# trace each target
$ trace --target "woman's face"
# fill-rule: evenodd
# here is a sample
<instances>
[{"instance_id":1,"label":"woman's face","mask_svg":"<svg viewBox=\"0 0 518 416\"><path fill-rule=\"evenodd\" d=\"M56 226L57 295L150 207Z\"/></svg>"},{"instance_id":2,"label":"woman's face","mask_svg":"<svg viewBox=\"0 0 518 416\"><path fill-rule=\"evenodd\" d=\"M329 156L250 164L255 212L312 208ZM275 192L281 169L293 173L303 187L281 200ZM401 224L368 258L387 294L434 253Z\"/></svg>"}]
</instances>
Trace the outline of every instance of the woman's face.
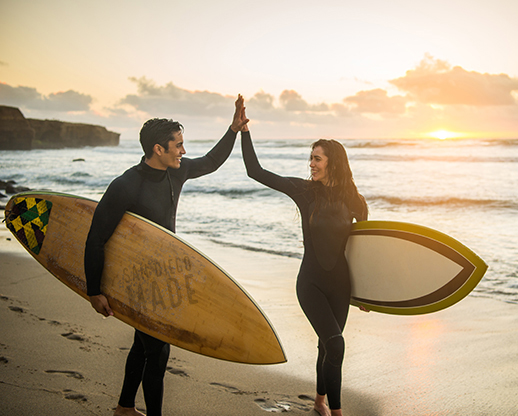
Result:
<instances>
[{"instance_id":1,"label":"woman's face","mask_svg":"<svg viewBox=\"0 0 518 416\"><path fill-rule=\"evenodd\" d=\"M315 181L319 181L326 185L328 181L327 168L328 161L328 157L324 153L324 149L320 146L316 146L311 153L310 158L310 165L312 180Z\"/></svg>"}]
</instances>

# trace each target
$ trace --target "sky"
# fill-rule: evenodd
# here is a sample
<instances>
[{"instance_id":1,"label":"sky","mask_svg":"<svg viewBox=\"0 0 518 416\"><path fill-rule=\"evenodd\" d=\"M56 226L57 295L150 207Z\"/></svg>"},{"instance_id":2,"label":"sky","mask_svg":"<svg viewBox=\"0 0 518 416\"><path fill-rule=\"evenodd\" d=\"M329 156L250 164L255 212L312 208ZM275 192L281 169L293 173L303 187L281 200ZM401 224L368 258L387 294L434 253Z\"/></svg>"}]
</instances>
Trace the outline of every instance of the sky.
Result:
<instances>
[{"instance_id":1,"label":"sky","mask_svg":"<svg viewBox=\"0 0 518 416\"><path fill-rule=\"evenodd\" d=\"M171 118L184 124L186 139L217 139L230 124L237 93L243 94L254 138L420 138L433 137L518 138L518 0L361 0L295 0L167 0L0 0L0 104L18 107L27 118L52 119L102 125L121 134L121 139L136 139L143 121L156 117Z\"/></svg>"}]
</instances>

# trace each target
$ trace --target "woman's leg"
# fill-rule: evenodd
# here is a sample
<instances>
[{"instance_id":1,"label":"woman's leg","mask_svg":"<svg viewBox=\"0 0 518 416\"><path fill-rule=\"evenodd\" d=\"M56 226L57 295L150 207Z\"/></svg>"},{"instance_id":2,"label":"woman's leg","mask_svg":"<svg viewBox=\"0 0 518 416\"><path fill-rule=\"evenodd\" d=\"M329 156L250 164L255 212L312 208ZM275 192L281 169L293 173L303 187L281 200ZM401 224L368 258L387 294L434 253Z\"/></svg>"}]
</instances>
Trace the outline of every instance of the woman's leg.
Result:
<instances>
[{"instance_id":1,"label":"woman's leg","mask_svg":"<svg viewBox=\"0 0 518 416\"><path fill-rule=\"evenodd\" d=\"M330 299L313 283L306 284L299 281L296 287L300 305L319 338L319 356L317 360L317 393L321 396L327 395L331 410L341 409L341 389L342 365L345 349L345 344L342 333L346 321L349 304L347 294L339 295Z\"/></svg>"}]
</instances>

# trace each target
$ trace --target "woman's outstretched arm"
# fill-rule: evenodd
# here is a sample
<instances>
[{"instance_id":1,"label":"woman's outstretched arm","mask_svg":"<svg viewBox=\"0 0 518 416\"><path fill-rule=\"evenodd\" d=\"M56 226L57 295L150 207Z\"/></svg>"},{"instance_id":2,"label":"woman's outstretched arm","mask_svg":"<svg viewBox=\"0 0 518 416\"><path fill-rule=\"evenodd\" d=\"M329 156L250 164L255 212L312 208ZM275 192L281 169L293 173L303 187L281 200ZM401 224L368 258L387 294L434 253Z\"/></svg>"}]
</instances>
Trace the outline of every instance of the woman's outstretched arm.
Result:
<instances>
[{"instance_id":1,"label":"woman's outstretched arm","mask_svg":"<svg viewBox=\"0 0 518 416\"><path fill-rule=\"evenodd\" d=\"M266 186L291 196L295 195L300 188L304 185L306 181L300 178L285 177L281 176L262 168L257 157L251 138L250 131L242 131L241 139L242 152L244 161L248 176Z\"/></svg>"}]
</instances>

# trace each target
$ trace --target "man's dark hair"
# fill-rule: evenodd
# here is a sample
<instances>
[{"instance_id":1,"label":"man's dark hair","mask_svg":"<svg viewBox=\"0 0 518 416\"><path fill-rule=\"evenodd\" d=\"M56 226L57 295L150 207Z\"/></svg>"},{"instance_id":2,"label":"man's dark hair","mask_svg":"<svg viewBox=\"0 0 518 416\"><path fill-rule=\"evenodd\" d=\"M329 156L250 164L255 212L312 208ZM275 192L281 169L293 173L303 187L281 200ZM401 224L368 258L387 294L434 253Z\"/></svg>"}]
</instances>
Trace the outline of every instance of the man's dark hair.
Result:
<instances>
[{"instance_id":1,"label":"man's dark hair","mask_svg":"<svg viewBox=\"0 0 518 416\"><path fill-rule=\"evenodd\" d=\"M173 134L177 132L183 132L184 130L183 126L178 121L174 121L171 119L164 119L154 118L145 122L140 131L140 142L146 158L151 158L153 154L153 148L155 144L159 144L168 150L168 145L170 140L173 140Z\"/></svg>"}]
</instances>

